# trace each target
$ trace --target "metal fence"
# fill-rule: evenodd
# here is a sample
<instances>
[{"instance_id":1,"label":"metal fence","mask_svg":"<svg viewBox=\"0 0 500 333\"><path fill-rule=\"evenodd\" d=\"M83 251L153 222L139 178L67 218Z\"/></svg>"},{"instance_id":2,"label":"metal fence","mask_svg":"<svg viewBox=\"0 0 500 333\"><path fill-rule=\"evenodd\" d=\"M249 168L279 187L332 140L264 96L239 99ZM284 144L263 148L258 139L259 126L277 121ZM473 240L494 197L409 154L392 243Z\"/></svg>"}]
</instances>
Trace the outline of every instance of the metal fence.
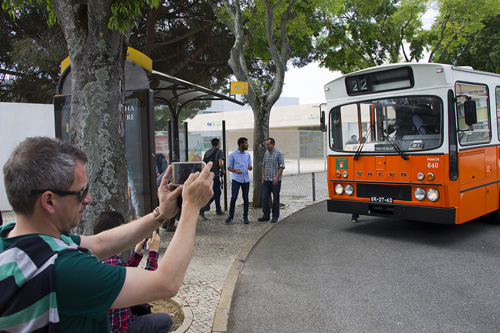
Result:
<instances>
[{"instance_id":1,"label":"metal fence","mask_svg":"<svg viewBox=\"0 0 500 333\"><path fill-rule=\"evenodd\" d=\"M318 131L296 130L270 130L269 136L275 139L277 148L284 153L287 174L296 174L322 171L326 171L326 148L327 140L326 133ZM188 135L188 161L201 160L205 152L211 148L211 140L215 137L221 139L223 134L219 131L193 132L189 131ZM225 151L227 156L237 148L237 141L239 137L246 137L249 141L249 152L253 159L253 131L247 130L227 130L227 148ZM180 130L180 138L181 156L183 160L186 155L185 144L185 132ZM162 151L158 151L158 143L157 146L157 153L162 153L168 156L168 145L165 145L163 139Z\"/></svg>"}]
</instances>

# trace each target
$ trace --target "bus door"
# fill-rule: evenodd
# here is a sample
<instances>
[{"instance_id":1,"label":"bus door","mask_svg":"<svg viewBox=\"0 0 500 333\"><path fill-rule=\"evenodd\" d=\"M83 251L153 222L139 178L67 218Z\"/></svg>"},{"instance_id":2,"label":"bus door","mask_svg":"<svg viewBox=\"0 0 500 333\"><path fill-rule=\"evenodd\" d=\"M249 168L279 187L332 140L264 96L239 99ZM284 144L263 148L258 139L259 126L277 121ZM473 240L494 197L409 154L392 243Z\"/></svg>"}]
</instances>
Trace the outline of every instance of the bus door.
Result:
<instances>
[{"instance_id":1,"label":"bus door","mask_svg":"<svg viewBox=\"0 0 500 333\"><path fill-rule=\"evenodd\" d=\"M488 102L488 90L486 85L457 82L455 86L457 105L458 142L460 146L459 159L460 199L459 224L497 210L499 203L499 197L496 183L498 179L497 170L497 146L486 145L492 141L491 130L490 112ZM477 117L472 121L466 119L465 104L470 101L475 102Z\"/></svg>"}]
</instances>

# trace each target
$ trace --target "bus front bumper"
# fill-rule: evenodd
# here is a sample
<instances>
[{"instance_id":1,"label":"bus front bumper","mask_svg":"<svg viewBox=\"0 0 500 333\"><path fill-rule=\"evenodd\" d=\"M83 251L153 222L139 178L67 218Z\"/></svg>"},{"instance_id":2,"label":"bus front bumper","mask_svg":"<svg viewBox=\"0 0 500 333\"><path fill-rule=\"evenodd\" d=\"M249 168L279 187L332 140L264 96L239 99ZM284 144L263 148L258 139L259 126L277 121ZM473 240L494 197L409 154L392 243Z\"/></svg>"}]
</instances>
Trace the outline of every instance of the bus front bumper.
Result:
<instances>
[{"instance_id":1,"label":"bus front bumper","mask_svg":"<svg viewBox=\"0 0 500 333\"><path fill-rule=\"evenodd\" d=\"M455 218L456 212L455 208L445 208L427 207L397 204L387 204L368 202L363 202L347 200L338 200L328 199L327 204L327 208L329 212L334 212L354 214L392 218L443 224L455 224Z\"/></svg>"}]
</instances>

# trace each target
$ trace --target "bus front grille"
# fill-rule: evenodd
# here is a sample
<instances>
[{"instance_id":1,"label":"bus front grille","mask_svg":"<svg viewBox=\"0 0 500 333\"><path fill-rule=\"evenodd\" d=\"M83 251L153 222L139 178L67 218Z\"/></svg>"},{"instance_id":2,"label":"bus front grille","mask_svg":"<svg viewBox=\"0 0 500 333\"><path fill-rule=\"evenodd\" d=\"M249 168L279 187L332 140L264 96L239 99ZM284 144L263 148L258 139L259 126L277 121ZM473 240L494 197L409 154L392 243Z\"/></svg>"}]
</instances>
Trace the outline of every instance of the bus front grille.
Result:
<instances>
[{"instance_id":1,"label":"bus front grille","mask_svg":"<svg viewBox=\"0 0 500 333\"><path fill-rule=\"evenodd\" d=\"M412 196L411 191L411 186L399 185L388 185L366 184L357 184L357 196L363 198L382 197L387 198L391 198L395 200L411 201Z\"/></svg>"}]
</instances>

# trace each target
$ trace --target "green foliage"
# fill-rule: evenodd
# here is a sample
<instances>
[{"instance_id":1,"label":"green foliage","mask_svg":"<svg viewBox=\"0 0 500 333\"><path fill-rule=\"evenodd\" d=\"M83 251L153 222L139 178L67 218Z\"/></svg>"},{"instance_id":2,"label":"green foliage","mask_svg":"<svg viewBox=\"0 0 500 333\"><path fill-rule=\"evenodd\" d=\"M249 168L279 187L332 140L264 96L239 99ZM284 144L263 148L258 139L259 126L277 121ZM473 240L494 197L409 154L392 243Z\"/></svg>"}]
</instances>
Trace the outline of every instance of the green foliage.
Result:
<instances>
[{"instance_id":1,"label":"green foliage","mask_svg":"<svg viewBox=\"0 0 500 333\"><path fill-rule=\"evenodd\" d=\"M153 66L155 70L207 87L214 90L218 90L227 85L227 79L231 74L230 68L226 65L233 42L233 37L229 34L224 25L215 16L209 4L195 0L189 0L178 2L172 1L164 1L157 9L144 8L141 17L137 21L138 25L137 29L133 30L130 39L130 45L148 55L153 61Z\"/></svg>"},{"instance_id":2,"label":"green foliage","mask_svg":"<svg viewBox=\"0 0 500 333\"><path fill-rule=\"evenodd\" d=\"M450 52L444 52L441 56L442 62L453 64L459 66L472 66L474 69L492 72L500 73L500 15L482 22L484 27L478 31L467 33L463 36L463 42Z\"/></svg>"},{"instance_id":3,"label":"green foliage","mask_svg":"<svg viewBox=\"0 0 500 333\"><path fill-rule=\"evenodd\" d=\"M431 54L428 61L438 62L442 62L446 59L446 54L455 52L455 50L460 48L466 41L467 37L470 36L484 27L483 21L487 20L500 14L500 0L476 0L472 2L469 0L438 0L439 14L430 35Z\"/></svg>"},{"instance_id":4,"label":"green foliage","mask_svg":"<svg viewBox=\"0 0 500 333\"><path fill-rule=\"evenodd\" d=\"M227 62L233 39L222 24L216 18L211 8L207 3L192 0L179 3L173 1L163 2L158 8L143 7L141 16L136 19L137 29L132 31L129 44L133 47L148 54L152 58L154 69L215 90L219 90L228 86L227 79L231 74ZM22 10L17 8L15 20L5 11L0 11L0 101L15 102L51 103L58 82L60 61L67 57L68 53L63 34L58 24L47 28L49 13L44 2L26 1ZM148 26L154 26L152 39L148 39Z\"/></svg>"},{"instance_id":5,"label":"green foliage","mask_svg":"<svg viewBox=\"0 0 500 333\"><path fill-rule=\"evenodd\" d=\"M185 120L192 118L197 115L201 111L211 106L209 101L197 101L189 103L183 108L181 113L178 119L179 124L185 123ZM166 105L155 105L154 109L155 119L155 131L166 131L168 128L167 124L168 120L172 118L170 108Z\"/></svg>"},{"instance_id":6,"label":"green foliage","mask_svg":"<svg viewBox=\"0 0 500 333\"><path fill-rule=\"evenodd\" d=\"M13 102L52 103L52 97L55 93L59 72L59 64L67 55L66 44L58 24L47 28L48 13L44 4L34 2L24 4L23 10L18 10L16 19L12 20L10 14L4 11L0 12L0 101Z\"/></svg>"},{"instance_id":7,"label":"green foliage","mask_svg":"<svg viewBox=\"0 0 500 333\"><path fill-rule=\"evenodd\" d=\"M386 62L399 62L403 56L405 61L417 60L421 58L425 46L426 35L422 28L421 18L427 7L425 1L415 0L375 0L367 2L363 0L348 0L344 1L335 1L327 5L326 10L327 18L324 33L317 41L317 54L316 59L320 61L322 65L332 70L338 70L345 73L368 67L379 65ZM408 44L410 54L406 54L404 44Z\"/></svg>"},{"instance_id":8,"label":"green foliage","mask_svg":"<svg viewBox=\"0 0 500 333\"><path fill-rule=\"evenodd\" d=\"M145 3L152 8L158 7L159 3L159 0L116 0L111 6L111 11L112 15L108 24L109 28L123 33L132 27L137 28L136 18L141 15L141 8Z\"/></svg>"},{"instance_id":9,"label":"green foliage","mask_svg":"<svg viewBox=\"0 0 500 333\"><path fill-rule=\"evenodd\" d=\"M137 27L136 18L141 15L141 9L145 4L153 8L158 7L159 4L159 0L115 0L111 6L111 17L108 23L108 27L112 30L115 30L123 33L132 28ZM31 4L33 0L23 1L25 0L4 0L2 4L2 9L8 12L13 18L17 18L20 12L24 10L26 3ZM50 0L35 0L38 3L46 2L46 8L49 15L47 22L50 26L56 23L57 19Z\"/></svg>"},{"instance_id":10,"label":"green foliage","mask_svg":"<svg viewBox=\"0 0 500 333\"><path fill-rule=\"evenodd\" d=\"M25 0L4 0L2 4L2 9L10 14L12 18L17 18L20 13L24 11L26 4L32 4L34 0L23 1ZM57 22L57 18L54 12L52 4L50 0L35 0L36 3L40 4L46 2L46 7L48 14L47 25L51 26Z\"/></svg>"}]
</instances>

